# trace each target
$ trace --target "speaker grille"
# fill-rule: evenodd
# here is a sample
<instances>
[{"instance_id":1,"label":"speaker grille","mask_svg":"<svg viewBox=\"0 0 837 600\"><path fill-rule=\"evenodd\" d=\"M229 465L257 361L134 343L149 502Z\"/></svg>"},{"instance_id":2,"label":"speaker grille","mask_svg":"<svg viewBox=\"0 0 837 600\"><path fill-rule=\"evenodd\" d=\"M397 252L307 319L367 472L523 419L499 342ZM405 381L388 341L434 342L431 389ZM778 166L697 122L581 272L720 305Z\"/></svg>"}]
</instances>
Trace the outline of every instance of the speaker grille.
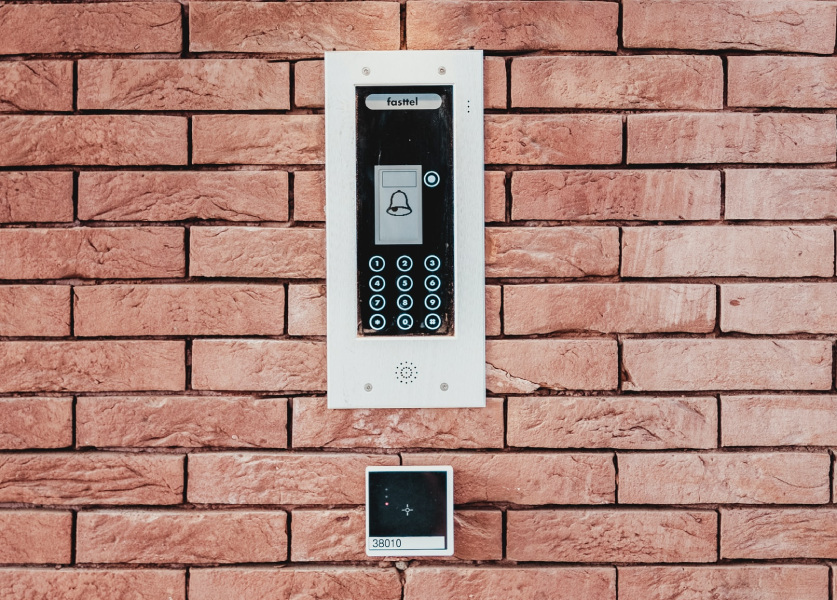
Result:
<instances>
[{"instance_id":1,"label":"speaker grille","mask_svg":"<svg viewBox=\"0 0 837 600\"><path fill-rule=\"evenodd\" d=\"M409 384L415 382L418 376L418 369L414 363L407 361L402 361L395 366L395 377L398 382L404 384Z\"/></svg>"}]
</instances>

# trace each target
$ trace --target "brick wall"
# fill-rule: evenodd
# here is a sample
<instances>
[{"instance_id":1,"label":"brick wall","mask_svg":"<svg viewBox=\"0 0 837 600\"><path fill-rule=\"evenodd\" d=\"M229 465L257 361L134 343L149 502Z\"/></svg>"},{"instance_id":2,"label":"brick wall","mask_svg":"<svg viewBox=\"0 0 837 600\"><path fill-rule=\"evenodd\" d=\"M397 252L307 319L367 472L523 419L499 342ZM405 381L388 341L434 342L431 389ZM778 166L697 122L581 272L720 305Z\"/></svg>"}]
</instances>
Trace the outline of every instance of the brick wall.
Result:
<instances>
[{"instance_id":1,"label":"brick wall","mask_svg":"<svg viewBox=\"0 0 837 600\"><path fill-rule=\"evenodd\" d=\"M0 570L2 600L520 599L603 600L829 600L837 545L832 447L837 445L835 223L837 216L837 69L834 2L798 0L729 0L301 2L192 2L3 3L0 7ZM325 396L323 120L323 49L484 48L485 52L488 396L486 409L327 411ZM366 465L453 464L456 476L456 556L452 559L377 562L363 556L363 475Z\"/></svg>"}]
</instances>

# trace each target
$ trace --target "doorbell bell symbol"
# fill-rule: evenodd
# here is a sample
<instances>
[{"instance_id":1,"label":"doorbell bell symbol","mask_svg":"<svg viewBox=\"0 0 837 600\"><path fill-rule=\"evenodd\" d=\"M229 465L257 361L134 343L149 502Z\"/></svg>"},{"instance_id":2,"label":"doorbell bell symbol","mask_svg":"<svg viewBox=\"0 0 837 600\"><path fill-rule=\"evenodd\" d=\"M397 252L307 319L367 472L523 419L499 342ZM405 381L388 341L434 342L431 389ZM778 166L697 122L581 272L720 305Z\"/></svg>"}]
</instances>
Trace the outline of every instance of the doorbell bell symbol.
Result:
<instances>
[{"instance_id":1,"label":"doorbell bell symbol","mask_svg":"<svg viewBox=\"0 0 837 600\"><path fill-rule=\"evenodd\" d=\"M412 213L413 211L409 204L407 195L402 190L397 190L391 195L389 206L386 211L389 215L396 216L406 216Z\"/></svg>"}]
</instances>

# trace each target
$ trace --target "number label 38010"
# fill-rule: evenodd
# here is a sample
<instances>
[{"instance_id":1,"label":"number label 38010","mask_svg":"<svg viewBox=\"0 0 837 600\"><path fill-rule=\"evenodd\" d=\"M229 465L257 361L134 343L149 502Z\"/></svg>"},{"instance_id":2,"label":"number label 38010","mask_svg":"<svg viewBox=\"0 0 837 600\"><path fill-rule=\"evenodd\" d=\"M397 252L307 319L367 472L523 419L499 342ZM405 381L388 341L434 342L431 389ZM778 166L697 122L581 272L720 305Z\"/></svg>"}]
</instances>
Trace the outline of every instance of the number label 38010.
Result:
<instances>
[{"instance_id":1,"label":"number label 38010","mask_svg":"<svg viewBox=\"0 0 837 600\"><path fill-rule=\"evenodd\" d=\"M373 549L400 549L402 546L402 539L395 537L371 537L369 540L369 547Z\"/></svg>"}]
</instances>

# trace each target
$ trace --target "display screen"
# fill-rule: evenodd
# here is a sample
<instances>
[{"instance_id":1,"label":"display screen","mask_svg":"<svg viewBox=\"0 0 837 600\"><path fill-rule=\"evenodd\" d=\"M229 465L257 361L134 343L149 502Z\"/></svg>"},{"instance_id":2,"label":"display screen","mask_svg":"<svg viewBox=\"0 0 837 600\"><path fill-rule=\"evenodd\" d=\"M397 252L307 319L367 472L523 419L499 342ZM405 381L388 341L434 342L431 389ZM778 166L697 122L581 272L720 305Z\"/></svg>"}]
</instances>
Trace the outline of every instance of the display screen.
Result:
<instances>
[{"instance_id":1,"label":"display screen","mask_svg":"<svg viewBox=\"0 0 837 600\"><path fill-rule=\"evenodd\" d=\"M369 472L369 537L425 537L436 538L446 536L447 528L446 505L447 473L443 471L379 472Z\"/></svg>"}]
</instances>

